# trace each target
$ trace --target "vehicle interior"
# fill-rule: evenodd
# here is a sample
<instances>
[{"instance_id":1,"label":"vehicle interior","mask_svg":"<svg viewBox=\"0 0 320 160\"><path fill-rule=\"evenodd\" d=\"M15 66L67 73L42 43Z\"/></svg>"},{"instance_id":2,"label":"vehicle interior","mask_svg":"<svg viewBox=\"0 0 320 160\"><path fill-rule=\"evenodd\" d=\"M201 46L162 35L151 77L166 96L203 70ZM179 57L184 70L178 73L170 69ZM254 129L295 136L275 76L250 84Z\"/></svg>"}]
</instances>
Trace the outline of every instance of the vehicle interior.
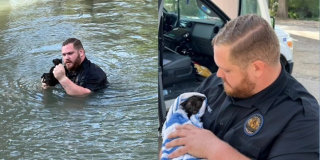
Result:
<instances>
[{"instance_id":1,"label":"vehicle interior","mask_svg":"<svg viewBox=\"0 0 320 160\"><path fill-rule=\"evenodd\" d=\"M158 66L158 118L159 116L158 141L159 149L161 148L162 140L161 132L163 124L166 118L166 114L168 109L171 105L176 97L185 92L192 92L196 90L204 79L216 72L218 68L215 63L213 57L213 48L211 42L214 37L229 19L226 15L217 8L214 4L201 0L159 0L158 17L159 25L158 42L159 50L158 54L159 58Z\"/></svg>"},{"instance_id":2,"label":"vehicle interior","mask_svg":"<svg viewBox=\"0 0 320 160\"><path fill-rule=\"evenodd\" d=\"M219 7L207 0L159 0L158 16L159 24L159 66L158 75L159 79L158 92L158 107L159 125L158 134L159 148L161 148L161 130L166 116L166 112L177 97L181 94L187 92L192 92L196 90L205 78L216 72L218 68L214 62L212 40L220 30L230 19ZM252 13L256 14L260 14L254 4L244 1L239 5L238 1L227 2L225 7L230 10L230 5L238 5L244 7L241 11L242 14L248 14ZM209 70L210 74L204 74L202 73ZM236 16L241 13L235 12ZM216 1L219 2L226 2L224 1Z\"/></svg>"},{"instance_id":3,"label":"vehicle interior","mask_svg":"<svg viewBox=\"0 0 320 160\"><path fill-rule=\"evenodd\" d=\"M162 63L162 75L164 100L174 99L182 93L194 91L208 75L199 74L199 69L205 68L207 72L213 73L218 70L213 58L213 48L211 42L214 37L225 24L226 20L222 20L219 15L207 7L209 4L205 4L199 0L195 1L184 0L174 1L165 0L164 4L162 22L162 38L163 42Z\"/></svg>"}]
</instances>

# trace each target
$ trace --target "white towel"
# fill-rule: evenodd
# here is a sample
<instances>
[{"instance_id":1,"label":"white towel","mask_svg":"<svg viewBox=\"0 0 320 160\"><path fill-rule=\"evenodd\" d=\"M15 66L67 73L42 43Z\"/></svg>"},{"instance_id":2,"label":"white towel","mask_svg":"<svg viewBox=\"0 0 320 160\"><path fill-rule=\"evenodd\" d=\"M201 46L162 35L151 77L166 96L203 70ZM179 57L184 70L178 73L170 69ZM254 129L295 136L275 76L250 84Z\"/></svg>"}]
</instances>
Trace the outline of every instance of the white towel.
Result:
<instances>
[{"instance_id":1,"label":"white towel","mask_svg":"<svg viewBox=\"0 0 320 160\"><path fill-rule=\"evenodd\" d=\"M163 140L162 147L162 153L161 160L170 160L166 157L171 153L180 147L180 146L175 147L171 148L166 148L165 145L169 142L173 140L174 139L167 139L168 135L174 131L176 126L178 126L184 124L191 124L196 126L200 128L204 128L200 119L204 113L206 108L207 101L206 96L200 93L196 92L188 92L182 94L178 97L176 98L174 102L171 106L168 112L165 123L164 124L162 130L162 136ZM197 114L192 114L189 120L187 113L183 110L181 105L180 104L192 96L196 96L206 97L202 104L201 108ZM188 154L172 159L175 160L199 160L189 154Z\"/></svg>"}]
</instances>

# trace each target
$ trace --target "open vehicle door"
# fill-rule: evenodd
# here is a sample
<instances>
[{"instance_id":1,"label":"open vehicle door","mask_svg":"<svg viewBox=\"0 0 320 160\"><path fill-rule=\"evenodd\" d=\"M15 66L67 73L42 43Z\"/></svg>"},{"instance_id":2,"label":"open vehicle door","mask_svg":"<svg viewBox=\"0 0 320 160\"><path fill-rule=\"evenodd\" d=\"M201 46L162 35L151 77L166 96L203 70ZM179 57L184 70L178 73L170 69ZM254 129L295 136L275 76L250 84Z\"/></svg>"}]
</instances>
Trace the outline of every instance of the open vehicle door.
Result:
<instances>
[{"instance_id":1,"label":"open vehicle door","mask_svg":"<svg viewBox=\"0 0 320 160\"><path fill-rule=\"evenodd\" d=\"M160 148L161 148L162 138L161 139L162 126L165 120L166 112L166 108L164 103L163 92L162 79L163 57L162 59L163 45L163 35L162 31L163 25L163 19L162 15L163 5L164 0L158 0L158 118L159 122L158 129L158 144L160 144L161 145L157 147Z\"/></svg>"},{"instance_id":2,"label":"open vehicle door","mask_svg":"<svg viewBox=\"0 0 320 160\"><path fill-rule=\"evenodd\" d=\"M256 14L261 16L262 17L271 25L270 21L271 23L269 12L267 5L267 2L264 0L230 0L226 1L220 0L210 0L219 7L230 19L234 19L240 16L241 15L252 14Z\"/></svg>"},{"instance_id":3,"label":"open vehicle door","mask_svg":"<svg viewBox=\"0 0 320 160\"><path fill-rule=\"evenodd\" d=\"M272 27L275 31L280 43L280 54L281 52L280 60L287 72L291 74L293 70L293 40L289 33L288 33L279 27L275 25L275 19L274 17L270 17L267 1L263 0L230 0L226 1L220 0L210 0L214 3L225 13L232 19L234 19L241 15L254 14L258 15L266 20Z\"/></svg>"},{"instance_id":4,"label":"open vehicle door","mask_svg":"<svg viewBox=\"0 0 320 160\"><path fill-rule=\"evenodd\" d=\"M217 68L214 64L213 57L213 50L211 45L211 41L214 36L224 25L229 19L224 13L209 0L176 0L172 1L166 0L158 0L158 58L158 118L159 122L158 129L158 139L159 149L161 148L162 140L161 134L164 121L165 123L166 112L170 104L165 102L173 99L182 93L192 91L194 91L204 79L197 80L193 62L201 64L206 62L201 60L204 56L210 67L211 65L211 72L215 72ZM185 34L187 38L179 42L175 41L182 37L174 37L180 34ZM169 6L174 12L165 9ZM200 45L203 41L206 45L204 46ZM190 13L185 12L190 9L192 9ZM193 38L196 41L189 41ZM186 52L183 52L187 49L190 49ZM172 7L173 4L177 7ZM188 33L187 37L185 33ZM182 47L179 49L176 47Z\"/></svg>"}]
</instances>

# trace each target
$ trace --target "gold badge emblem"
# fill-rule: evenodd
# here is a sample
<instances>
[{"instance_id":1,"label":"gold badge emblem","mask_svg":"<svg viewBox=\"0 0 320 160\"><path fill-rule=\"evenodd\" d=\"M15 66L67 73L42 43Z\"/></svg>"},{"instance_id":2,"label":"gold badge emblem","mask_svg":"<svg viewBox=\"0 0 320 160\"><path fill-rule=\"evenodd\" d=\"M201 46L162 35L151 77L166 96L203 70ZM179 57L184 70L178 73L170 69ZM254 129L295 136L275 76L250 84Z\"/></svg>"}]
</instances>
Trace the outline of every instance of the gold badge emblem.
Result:
<instances>
[{"instance_id":1,"label":"gold badge emblem","mask_svg":"<svg viewBox=\"0 0 320 160\"><path fill-rule=\"evenodd\" d=\"M261 128L263 124L263 118L261 114L255 114L251 116L246 120L246 121L244 125L244 131L248 136L252 136L256 134Z\"/></svg>"}]
</instances>

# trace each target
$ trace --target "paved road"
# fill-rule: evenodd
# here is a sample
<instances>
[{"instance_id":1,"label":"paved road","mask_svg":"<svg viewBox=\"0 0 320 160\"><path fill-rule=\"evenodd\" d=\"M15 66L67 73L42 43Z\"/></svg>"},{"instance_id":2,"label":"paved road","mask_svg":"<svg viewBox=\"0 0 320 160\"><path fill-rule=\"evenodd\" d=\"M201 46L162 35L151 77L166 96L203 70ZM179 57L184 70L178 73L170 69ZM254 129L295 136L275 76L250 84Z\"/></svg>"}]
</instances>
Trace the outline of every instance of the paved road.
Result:
<instances>
[{"instance_id":1,"label":"paved road","mask_svg":"<svg viewBox=\"0 0 320 160\"><path fill-rule=\"evenodd\" d=\"M309 21L285 20L276 20L276 24L280 27L287 31L294 39L294 54L293 52L294 64L293 75L298 81L302 83L311 94L313 94L320 104L319 89L319 31L319 22Z\"/></svg>"}]
</instances>

